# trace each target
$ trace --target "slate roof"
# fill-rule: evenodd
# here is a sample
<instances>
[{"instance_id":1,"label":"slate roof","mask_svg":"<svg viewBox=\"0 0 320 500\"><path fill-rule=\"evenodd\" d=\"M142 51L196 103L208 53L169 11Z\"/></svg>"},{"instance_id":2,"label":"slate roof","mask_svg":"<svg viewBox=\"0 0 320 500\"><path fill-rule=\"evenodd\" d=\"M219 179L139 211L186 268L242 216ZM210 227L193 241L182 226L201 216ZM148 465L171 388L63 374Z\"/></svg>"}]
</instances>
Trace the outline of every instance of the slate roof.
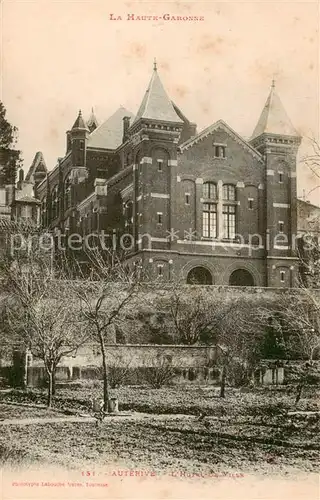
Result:
<instances>
[{"instance_id":1,"label":"slate roof","mask_svg":"<svg viewBox=\"0 0 320 500\"><path fill-rule=\"evenodd\" d=\"M166 122L182 123L181 119L176 112L171 101L166 92L158 75L157 69L153 69L153 74L135 119L135 122L142 118L153 120L165 121Z\"/></svg>"},{"instance_id":2,"label":"slate roof","mask_svg":"<svg viewBox=\"0 0 320 500\"><path fill-rule=\"evenodd\" d=\"M85 123L84 119L83 119L81 110L79 110L79 113L77 118L72 128L73 129L79 128L82 129L87 129L87 125Z\"/></svg>"},{"instance_id":3,"label":"slate roof","mask_svg":"<svg viewBox=\"0 0 320 500\"><path fill-rule=\"evenodd\" d=\"M299 136L298 132L295 129L291 122L275 89L275 85L273 81L271 90L256 126L251 139L253 139L264 133L268 133L289 136Z\"/></svg>"},{"instance_id":4,"label":"slate roof","mask_svg":"<svg viewBox=\"0 0 320 500\"><path fill-rule=\"evenodd\" d=\"M94 109L92 108L90 117L87 122L87 126L90 130L91 128L92 127L96 128L100 125L99 124L94 112Z\"/></svg>"},{"instance_id":5,"label":"slate roof","mask_svg":"<svg viewBox=\"0 0 320 500\"><path fill-rule=\"evenodd\" d=\"M47 169L45 161L42 152L37 152L24 180L27 181L32 181L34 175L36 171L41 171L45 173L47 172Z\"/></svg>"},{"instance_id":6,"label":"slate roof","mask_svg":"<svg viewBox=\"0 0 320 500\"><path fill-rule=\"evenodd\" d=\"M127 116L131 118L131 122L135 116L132 113L123 107L120 107L115 113L93 131L90 135L88 139L88 148L99 148L115 150L121 145L123 136L123 118Z\"/></svg>"}]
</instances>

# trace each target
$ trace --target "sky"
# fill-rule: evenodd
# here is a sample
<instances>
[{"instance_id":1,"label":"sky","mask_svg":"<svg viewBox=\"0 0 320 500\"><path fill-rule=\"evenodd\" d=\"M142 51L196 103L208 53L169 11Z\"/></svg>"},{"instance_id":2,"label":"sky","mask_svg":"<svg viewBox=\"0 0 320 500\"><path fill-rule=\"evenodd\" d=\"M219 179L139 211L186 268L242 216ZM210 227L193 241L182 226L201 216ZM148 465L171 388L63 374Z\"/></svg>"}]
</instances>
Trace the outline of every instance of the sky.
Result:
<instances>
[{"instance_id":1,"label":"sky","mask_svg":"<svg viewBox=\"0 0 320 500\"><path fill-rule=\"evenodd\" d=\"M49 170L55 166L57 158L65 154L66 132L72 126L80 108L85 117L89 117L92 106L99 121L104 121L121 105L136 113L151 76L155 56L160 77L170 97L190 120L197 123L198 131L220 119L225 121L244 138L250 137L267 98L272 79L275 78L277 91L295 127L303 137L298 166L298 195L307 194L317 183L303 162L303 157L311 152L309 138L319 139L319 6L317 1L298 1L198 2L128 2L101 0L1 0L2 39L0 96L7 109L7 117L19 130L19 147L22 151L25 171L29 167L36 152L42 150ZM204 16L204 21L127 21L127 14L141 15ZM320 205L320 189L316 189L307 197L312 202ZM121 16L122 20L110 21L110 13L114 17Z\"/></svg>"}]
</instances>

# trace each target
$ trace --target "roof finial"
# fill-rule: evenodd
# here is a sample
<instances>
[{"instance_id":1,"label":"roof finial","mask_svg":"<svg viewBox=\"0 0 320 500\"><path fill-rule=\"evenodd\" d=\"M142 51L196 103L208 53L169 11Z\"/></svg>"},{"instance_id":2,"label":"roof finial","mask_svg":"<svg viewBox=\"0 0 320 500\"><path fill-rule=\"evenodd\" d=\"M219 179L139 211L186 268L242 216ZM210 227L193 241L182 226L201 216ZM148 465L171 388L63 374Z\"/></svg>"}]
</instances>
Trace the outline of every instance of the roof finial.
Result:
<instances>
[{"instance_id":1,"label":"roof finial","mask_svg":"<svg viewBox=\"0 0 320 500\"><path fill-rule=\"evenodd\" d=\"M82 116L82 112L80 108L79 111L79 116Z\"/></svg>"},{"instance_id":2,"label":"roof finial","mask_svg":"<svg viewBox=\"0 0 320 500\"><path fill-rule=\"evenodd\" d=\"M275 87L275 77L273 77L272 82L271 88L274 89Z\"/></svg>"},{"instance_id":3,"label":"roof finial","mask_svg":"<svg viewBox=\"0 0 320 500\"><path fill-rule=\"evenodd\" d=\"M157 65L156 58L154 58L154 68L153 66L154 71L157 71Z\"/></svg>"}]
</instances>

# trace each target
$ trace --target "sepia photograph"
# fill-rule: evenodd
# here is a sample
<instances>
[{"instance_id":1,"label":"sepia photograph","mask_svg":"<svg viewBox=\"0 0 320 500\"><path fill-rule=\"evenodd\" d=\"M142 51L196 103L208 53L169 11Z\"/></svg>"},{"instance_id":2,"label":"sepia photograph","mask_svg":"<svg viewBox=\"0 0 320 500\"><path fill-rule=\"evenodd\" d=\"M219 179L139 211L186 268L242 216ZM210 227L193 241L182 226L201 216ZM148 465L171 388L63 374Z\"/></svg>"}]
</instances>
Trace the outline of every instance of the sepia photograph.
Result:
<instances>
[{"instance_id":1,"label":"sepia photograph","mask_svg":"<svg viewBox=\"0 0 320 500\"><path fill-rule=\"evenodd\" d=\"M319 126L319 5L317 1L213 1L5 0L0 1L1 28L0 109L0 500L67 499L181 499L276 500L319 499L320 399L320 149Z\"/></svg>"}]
</instances>

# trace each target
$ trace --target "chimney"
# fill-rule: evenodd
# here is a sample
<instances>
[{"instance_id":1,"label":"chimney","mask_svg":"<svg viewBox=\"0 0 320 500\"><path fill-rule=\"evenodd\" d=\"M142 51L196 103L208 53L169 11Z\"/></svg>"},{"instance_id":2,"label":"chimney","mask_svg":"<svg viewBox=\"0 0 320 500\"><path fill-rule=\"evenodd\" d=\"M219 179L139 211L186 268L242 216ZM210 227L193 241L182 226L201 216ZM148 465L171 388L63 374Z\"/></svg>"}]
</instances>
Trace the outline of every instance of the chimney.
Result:
<instances>
[{"instance_id":1,"label":"chimney","mask_svg":"<svg viewBox=\"0 0 320 500\"><path fill-rule=\"evenodd\" d=\"M98 196L106 196L107 192L107 188L106 181L105 179L97 178L96 178L94 182L94 184L95 194Z\"/></svg>"},{"instance_id":2,"label":"chimney","mask_svg":"<svg viewBox=\"0 0 320 500\"><path fill-rule=\"evenodd\" d=\"M126 115L123 119L123 137L122 141L124 144L128 138L128 131L130 127L130 120L131 118L127 116Z\"/></svg>"},{"instance_id":3,"label":"chimney","mask_svg":"<svg viewBox=\"0 0 320 500\"><path fill-rule=\"evenodd\" d=\"M18 173L18 178L17 187L20 191L22 189L22 185L24 180L24 172L22 168L21 168Z\"/></svg>"},{"instance_id":4,"label":"chimney","mask_svg":"<svg viewBox=\"0 0 320 500\"><path fill-rule=\"evenodd\" d=\"M189 126L190 136L193 137L197 135L197 125L195 123L191 123L190 121Z\"/></svg>"}]
</instances>

